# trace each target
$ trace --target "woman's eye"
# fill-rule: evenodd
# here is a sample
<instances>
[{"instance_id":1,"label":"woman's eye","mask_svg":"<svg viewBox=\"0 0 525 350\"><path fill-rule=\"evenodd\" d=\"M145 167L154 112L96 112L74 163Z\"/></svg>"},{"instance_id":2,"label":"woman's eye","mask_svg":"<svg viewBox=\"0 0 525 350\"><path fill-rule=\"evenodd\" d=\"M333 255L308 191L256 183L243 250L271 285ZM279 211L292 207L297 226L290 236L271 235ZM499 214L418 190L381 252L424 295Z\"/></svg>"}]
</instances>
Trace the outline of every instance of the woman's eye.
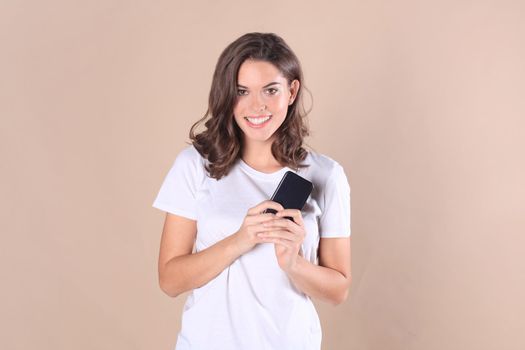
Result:
<instances>
[{"instance_id":1,"label":"woman's eye","mask_svg":"<svg viewBox=\"0 0 525 350\"><path fill-rule=\"evenodd\" d=\"M277 93L278 91L278 89L272 88L266 90L269 94L273 95ZM238 91L237 89L237 94L242 96L243 95L247 95L245 94L246 90L239 89Z\"/></svg>"}]
</instances>

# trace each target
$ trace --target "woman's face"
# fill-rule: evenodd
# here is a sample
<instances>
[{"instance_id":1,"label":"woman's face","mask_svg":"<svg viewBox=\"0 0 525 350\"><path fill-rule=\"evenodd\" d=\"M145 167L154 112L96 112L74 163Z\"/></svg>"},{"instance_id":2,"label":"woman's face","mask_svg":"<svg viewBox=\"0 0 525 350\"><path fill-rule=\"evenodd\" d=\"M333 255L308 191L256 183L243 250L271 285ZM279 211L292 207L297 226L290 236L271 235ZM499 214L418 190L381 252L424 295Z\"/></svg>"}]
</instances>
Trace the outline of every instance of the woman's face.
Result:
<instances>
[{"instance_id":1,"label":"woman's face","mask_svg":"<svg viewBox=\"0 0 525 350\"><path fill-rule=\"evenodd\" d=\"M299 80L294 80L289 89L286 79L273 64L265 61L258 61L247 59L241 64L238 75L237 99L234 109L234 117L237 124L243 132L245 141L267 142L268 140L273 141L272 137L277 129L282 125L286 117L288 107L295 99L299 86Z\"/></svg>"}]
</instances>

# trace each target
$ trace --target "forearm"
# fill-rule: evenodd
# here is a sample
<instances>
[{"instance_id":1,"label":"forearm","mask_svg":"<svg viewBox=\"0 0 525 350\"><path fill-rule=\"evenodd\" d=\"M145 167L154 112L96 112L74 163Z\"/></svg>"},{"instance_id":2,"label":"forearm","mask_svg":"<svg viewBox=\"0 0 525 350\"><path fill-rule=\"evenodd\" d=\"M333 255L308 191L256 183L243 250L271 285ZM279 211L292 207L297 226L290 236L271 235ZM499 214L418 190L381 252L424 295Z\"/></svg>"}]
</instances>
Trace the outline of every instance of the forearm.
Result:
<instances>
[{"instance_id":1,"label":"forearm","mask_svg":"<svg viewBox=\"0 0 525 350\"><path fill-rule=\"evenodd\" d=\"M349 288L351 281L351 277L346 278L342 273L333 269L313 264L301 256L298 256L297 263L293 269L288 271L288 275L293 284L301 291L311 297L323 300L324 301L336 305L344 301L347 297Z\"/></svg>"},{"instance_id":2,"label":"forearm","mask_svg":"<svg viewBox=\"0 0 525 350\"><path fill-rule=\"evenodd\" d=\"M190 290L203 286L218 275L241 255L235 243L235 238L233 234L205 249L196 253L174 257L167 262L163 270L162 279L163 290L169 295L173 297Z\"/></svg>"}]
</instances>

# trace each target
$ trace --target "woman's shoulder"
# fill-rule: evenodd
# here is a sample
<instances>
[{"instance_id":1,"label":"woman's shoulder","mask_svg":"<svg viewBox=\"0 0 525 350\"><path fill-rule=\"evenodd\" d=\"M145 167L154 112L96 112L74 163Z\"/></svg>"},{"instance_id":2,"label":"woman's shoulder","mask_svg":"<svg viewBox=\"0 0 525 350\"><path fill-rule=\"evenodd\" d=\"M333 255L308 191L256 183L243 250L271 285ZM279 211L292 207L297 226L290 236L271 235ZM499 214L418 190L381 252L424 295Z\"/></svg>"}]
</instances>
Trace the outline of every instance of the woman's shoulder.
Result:
<instances>
[{"instance_id":1,"label":"woman's shoulder","mask_svg":"<svg viewBox=\"0 0 525 350\"><path fill-rule=\"evenodd\" d=\"M205 159L198 151L193 144L186 144L186 146L184 147L176 154L174 162L178 167L182 167L192 171L196 174L200 174L203 173L204 167L206 163Z\"/></svg>"},{"instance_id":2,"label":"woman's shoulder","mask_svg":"<svg viewBox=\"0 0 525 350\"><path fill-rule=\"evenodd\" d=\"M201 156L193 144L187 144L178 152L177 157L179 157L189 159L197 159Z\"/></svg>"},{"instance_id":3,"label":"woman's shoulder","mask_svg":"<svg viewBox=\"0 0 525 350\"><path fill-rule=\"evenodd\" d=\"M310 166L308 172L308 177L320 187L325 188L329 183L347 181L347 172L344 168L341 163L329 155L320 153L315 151L309 151L309 155L308 157Z\"/></svg>"},{"instance_id":4,"label":"woman's shoulder","mask_svg":"<svg viewBox=\"0 0 525 350\"><path fill-rule=\"evenodd\" d=\"M340 194L344 193L345 188L349 188L347 173L342 165L335 159L328 155L315 152L309 152L311 161L311 173L310 177L312 182L319 188L318 195L325 196L333 196L337 193L341 192Z\"/></svg>"},{"instance_id":5,"label":"woman's shoulder","mask_svg":"<svg viewBox=\"0 0 525 350\"><path fill-rule=\"evenodd\" d=\"M324 173L330 173L336 166L341 166L338 161L328 155L313 150L309 150L308 153L309 164L312 168L313 171L321 171Z\"/></svg>"},{"instance_id":6,"label":"woman's shoulder","mask_svg":"<svg viewBox=\"0 0 525 350\"><path fill-rule=\"evenodd\" d=\"M205 159L199 152L195 147L193 144L186 144L186 146L182 148L176 156L176 158L180 158L187 162L200 163L204 163Z\"/></svg>"}]
</instances>

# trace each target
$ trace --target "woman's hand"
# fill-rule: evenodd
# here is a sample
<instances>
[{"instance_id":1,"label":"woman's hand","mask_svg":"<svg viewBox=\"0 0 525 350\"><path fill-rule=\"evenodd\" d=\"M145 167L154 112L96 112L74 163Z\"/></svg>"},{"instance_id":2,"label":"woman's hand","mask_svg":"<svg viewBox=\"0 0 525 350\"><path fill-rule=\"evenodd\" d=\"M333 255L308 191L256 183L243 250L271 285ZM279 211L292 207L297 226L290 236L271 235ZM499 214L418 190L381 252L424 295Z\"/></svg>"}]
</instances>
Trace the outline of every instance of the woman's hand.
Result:
<instances>
[{"instance_id":1,"label":"woman's hand","mask_svg":"<svg viewBox=\"0 0 525 350\"><path fill-rule=\"evenodd\" d=\"M250 208L247 213L240 228L234 235L236 245L241 255L251 250L257 243L266 243L265 240L258 236L257 233L265 232L266 229L263 225L263 223L273 219L277 216L272 213L262 213L265 209L270 208L278 211L284 209L281 204L270 200L265 200L254 207Z\"/></svg>"},{"instance_id":2,"label":"woman's hand","mask_svg":"<svg viewBox=\"0 0 525 350\"><path fill-rule=\"evenodd\" d=\"M266 228L266 232L257 234L263 241L268 243L273 242L275 247L275 252L279 265L283 271L288 272L292 270L297 262L297 258L300 253L301 247L306 234L304 224L300 210L294 209L281 209L275 215L275 219L267 221L262 225ZM285 216L293 218L293 221L285 218Z\"/></svg>"}]
</instances>

